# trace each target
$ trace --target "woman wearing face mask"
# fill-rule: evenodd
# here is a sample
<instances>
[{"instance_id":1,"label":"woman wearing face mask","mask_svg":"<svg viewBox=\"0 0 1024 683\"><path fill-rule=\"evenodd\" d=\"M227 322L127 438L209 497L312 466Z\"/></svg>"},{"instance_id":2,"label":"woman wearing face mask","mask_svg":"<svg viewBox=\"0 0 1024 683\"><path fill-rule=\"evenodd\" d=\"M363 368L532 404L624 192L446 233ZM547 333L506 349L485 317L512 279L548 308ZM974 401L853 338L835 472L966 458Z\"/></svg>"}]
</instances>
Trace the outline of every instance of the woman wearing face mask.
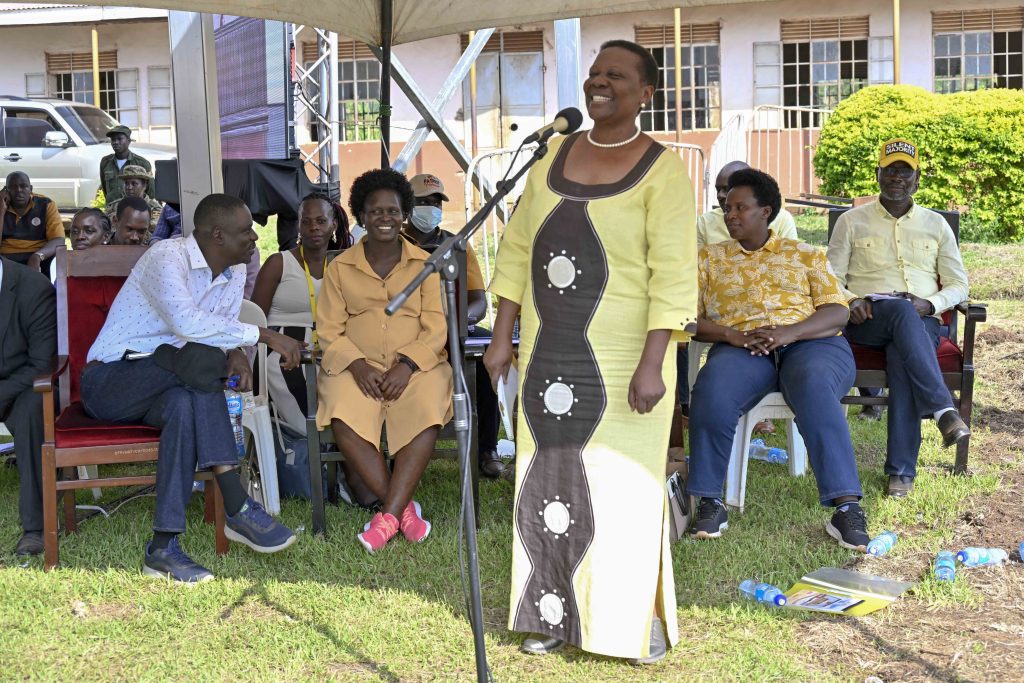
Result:
<instances>
[{"instance_id":1,"label":"woman wearing face mask","mask_svg":"<svg viewBox=\"0 0 1024 683\"><path fill-rule=\"evenodd\" d=\"M430 174L420 174L410 179L415 198L414 208L403 228L403 235L425 251L431 252L449 237L451 233L440 228L443 202L449 201L440 178ZM497 441L499 417L497 398L481 359L477 360L476 393L478 420L478 464L480 472L483 476L494 479L500 477L506 467L497 453ZM490 330L475 327L486 313L486 293L482 273L473 247L467 244L466 254L467 274L467 313L470 337L490 337Z\"/></svg>"}]
</instances>

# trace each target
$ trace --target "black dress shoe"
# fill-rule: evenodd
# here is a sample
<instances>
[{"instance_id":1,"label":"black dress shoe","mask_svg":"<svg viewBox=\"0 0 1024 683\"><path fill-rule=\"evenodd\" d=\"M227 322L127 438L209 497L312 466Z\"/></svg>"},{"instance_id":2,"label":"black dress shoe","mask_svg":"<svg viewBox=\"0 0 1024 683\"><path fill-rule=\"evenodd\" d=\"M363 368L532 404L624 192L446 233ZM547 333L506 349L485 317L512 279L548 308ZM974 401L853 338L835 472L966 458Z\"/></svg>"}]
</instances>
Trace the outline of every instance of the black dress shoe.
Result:
<instances>
[{"instance_id":1,"label":"black dress shoe","mask_svg":"<svg viewBox=\"0 0 1024 683\"><path fill-rule=\"evenodd\" d=\"M913 487L914 477L906 475L890 475L888 480L887 495L894 498L901 498L905 497L912 491Z\"/></svg>"},{"instance_id":2,"label":"black dress shoe","mask_svg":"<svg viewBox=\"0 0 1024 683\"><path fill-rule=\"evenodd\" d=\"M479 453L479 463L480 473L485 477L491 479L497 479L501 476L505 469L505 464L494 449Z\"/></svg>"},{"instance_id":3,"label":"black dress shoe","mask_svg":"<svg viewBox=\"0 0 1024 683\"><path fill-rule=\"evenodd\" d=\"M521 652L528 654L544 655L549 654L561 649L565 645L565 641L560 639L539 634L530 634L523 642L520 648Z\"/></svg>"},{"instance_id":4,"label":"black dress shoe","mask_svg":"<svg viewBox=\"0 0 1024 683\"><path fill-rule=\"evenodd\" d=\"M879 405L864 405L861 411L858 415L859 419L874 421L880 421L883 416L883 406Z\"/></svg>"},{"instance_id":5,"label":"black dress shoe","mask_svg":"<svg viewBox=\"0 0 1024 683\"><path fill-rule=\"evenodd\" d=\"M44 546L41 532L35 531L33 532L25 532L19 540L16 546L15 553L16 557L22 557L37 556L43 553Z\"/></svg>"},{"instance_id":6,"label":"black dress shoe","mask_svg":"<svg viewBox=\"0 0 1024 683\"><path fill-rule=\"evenodd\" d=\"M942 435L944 447L948 448L971 435L971 431L955 410L950 410L942 414L937 421L937 426Z\"/></svg>"}]
</instances>

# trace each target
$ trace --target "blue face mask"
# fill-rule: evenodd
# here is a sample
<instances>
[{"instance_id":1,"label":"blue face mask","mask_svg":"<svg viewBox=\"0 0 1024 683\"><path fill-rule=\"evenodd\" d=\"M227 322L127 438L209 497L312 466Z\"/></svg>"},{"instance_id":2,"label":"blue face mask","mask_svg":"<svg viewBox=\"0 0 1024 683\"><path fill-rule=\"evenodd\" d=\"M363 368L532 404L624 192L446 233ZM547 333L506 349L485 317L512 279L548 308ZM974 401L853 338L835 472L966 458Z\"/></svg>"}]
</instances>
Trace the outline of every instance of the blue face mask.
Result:
<instances>
[{"instance_id":1,"label":"blue face mask","mask_svg":"<svg viewBox=\"0 0 1024 683\"><path fill-rule=\"evenodd\" d=\"M442 211L440 207L432 206L415 206L411 214L410 219L411 224L420 231L424 233L430 233L440 225L442 218Z\"/></svg>"}]
</instances>

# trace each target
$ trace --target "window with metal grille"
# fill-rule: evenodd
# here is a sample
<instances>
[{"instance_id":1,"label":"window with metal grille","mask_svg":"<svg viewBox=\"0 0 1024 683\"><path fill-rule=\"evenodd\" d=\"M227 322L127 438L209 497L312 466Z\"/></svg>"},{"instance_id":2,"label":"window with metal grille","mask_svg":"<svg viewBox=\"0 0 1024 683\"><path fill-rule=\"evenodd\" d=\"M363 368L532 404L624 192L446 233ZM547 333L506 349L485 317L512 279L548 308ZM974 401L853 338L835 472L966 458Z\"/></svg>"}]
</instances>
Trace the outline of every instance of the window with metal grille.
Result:
<instances>
[{"instance_id":1,"label":"window with metal grille","mask_svg":"<svg viewBox=\"0 0 1024 683\"><path fill-rule=\"evenodd\" d=\"M934 91L941 93L967 91L993 87L1024 89L1024 8L1006 8L991 10L938 11L932 13L934 60Z\"/></svg>"},{"instance_id":2,"label":"window with metal grille","mask_svg":"<svg viewBox=\"0 0 1024 683\"><path fill-rule=\"evenodd\" d=\"M338 41L337 66L339 93L339 133L343 141L380 140L379 113L380 80L381 74L380 63L365 44L354 41ZM317 46L315 42L303 43L302 56L307 69L311 68L317 57ZM311 124L311 136L316 139L316 122ZM312 99L316 98L315 85L307 95Z\"/></svg>"},{"instance_id":3,"label":"window with metal grille","mask_svg":"<svg viewBox=\"0 0 1024 683\"><path fill-rule=\"evenodd\" d=\"M47 74L51 96L73 101L97 105L123 124L134 129L139 129L138 88L138 69L117 69L117 51L100 51L99 56L99 103L94 101L92 54L88 52L78 53L46 53Z\"/></svg>"},{"instance_id":4,"label":"window with metal grille","mask_svg":"<svg viewBox=\"0 0 1024 683\"><path fill-rule=\"evenodd\" d=\"M682 130L720 129L721 105L720 24L689 24L681 26L680 93ZM649 49L658 63L660 72L659 84L650 107L640 115L641 129L645 131L670 132L676 130L675 40L673 26L637 26L635 30L635 42Z\"/></svg>"},{"instance_id":5,"label":"window with metal grille","mask_svg":"<svg viewBox=\"0 0 1024 683\"><path fill-rule=\"evenodd\" d=\"M755 106L769 105L783 108L785 127L817 127L821 118L814 112L831 110L842 100L869 84L893 82L893 44L891 36L870 37L868 16L820 19L783 20L780 25L781 41L777 43L754 43L755 73Z\"/></svg>"}]
</instances>

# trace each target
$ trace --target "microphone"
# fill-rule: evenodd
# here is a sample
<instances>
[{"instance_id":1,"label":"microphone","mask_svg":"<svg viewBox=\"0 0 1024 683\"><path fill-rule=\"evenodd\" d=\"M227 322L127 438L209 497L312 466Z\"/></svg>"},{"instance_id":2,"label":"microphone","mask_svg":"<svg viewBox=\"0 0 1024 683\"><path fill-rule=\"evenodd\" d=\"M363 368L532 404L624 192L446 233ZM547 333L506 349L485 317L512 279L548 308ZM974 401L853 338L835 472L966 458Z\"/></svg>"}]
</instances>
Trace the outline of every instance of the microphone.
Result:
<instances>
[{"instance_id":1,"label":"microphone","mask_svg":"<svg viewBox=\"0 0 1024 683\"><path fill-rule=\"evenodd\" d=\"M567 134L574 132L580 127L583 121L583 117L579 109L571 106L560 111L552 123L539 129L525 138L522 144L524 145L536 142L545 142L556 133Z\"/></svg>"}]
</instances>

